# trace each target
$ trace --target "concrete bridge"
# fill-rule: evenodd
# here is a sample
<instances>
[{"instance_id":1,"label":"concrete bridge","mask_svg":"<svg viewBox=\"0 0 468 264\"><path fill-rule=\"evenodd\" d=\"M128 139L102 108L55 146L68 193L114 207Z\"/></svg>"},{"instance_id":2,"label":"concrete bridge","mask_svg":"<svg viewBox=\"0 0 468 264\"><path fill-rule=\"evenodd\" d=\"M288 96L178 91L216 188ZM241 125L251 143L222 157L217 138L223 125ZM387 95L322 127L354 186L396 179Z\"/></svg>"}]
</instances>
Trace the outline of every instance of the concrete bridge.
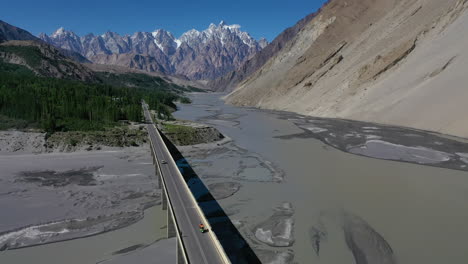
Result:
<instances>
[{"instance_id":1,"label":"concrete bridge","mask_svg":"<svg viewBox=\"0 0 468 264\"><path fill-rule=\"evenodd\" d=\"M168 238L173 237L177 237L177 263L192 264L204 264L231 263L219 241L215 233L211 231L211 227L203 212L199 206L177 166L153 121L147 105L143 103L144 114L148 123L147 127L151 146L151 151L157 174L160 175L160 186L162 189L162 201L163 209L167 210L168 224L167 232ZM205 233L200 232L198 226L202 222L209 231Z\"/></svg>"}]
</instances>

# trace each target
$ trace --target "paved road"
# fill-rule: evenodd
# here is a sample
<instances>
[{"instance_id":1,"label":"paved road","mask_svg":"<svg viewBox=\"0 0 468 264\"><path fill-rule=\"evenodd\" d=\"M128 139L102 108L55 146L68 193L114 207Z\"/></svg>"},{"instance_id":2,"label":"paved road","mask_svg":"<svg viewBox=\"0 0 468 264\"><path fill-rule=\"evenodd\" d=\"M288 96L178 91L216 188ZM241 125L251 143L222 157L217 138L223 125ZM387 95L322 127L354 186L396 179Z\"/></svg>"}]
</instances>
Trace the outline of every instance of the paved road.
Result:
<instances>
[{"instance_id":1,"label":"paved road","mask_svg":"<svg viewBox=\"0 0 468 264\"><path fill-rule=\"evenodd\" d=\"M186 183L181 176L178 168L165 147L161 137L156 130L146 106L144 106L146 120L151 123L147 126L149 135L151 138L156 156L159 161L163 160L167 161L167 164L161 164L162 175L164 178L169 197L170 198L177 221L190 263L204 263L209 264L224 263L210 235L207 233L202 234L198 228L201 218L194 202L187 190L184 186Z\"/></svg>"}]
</instances>

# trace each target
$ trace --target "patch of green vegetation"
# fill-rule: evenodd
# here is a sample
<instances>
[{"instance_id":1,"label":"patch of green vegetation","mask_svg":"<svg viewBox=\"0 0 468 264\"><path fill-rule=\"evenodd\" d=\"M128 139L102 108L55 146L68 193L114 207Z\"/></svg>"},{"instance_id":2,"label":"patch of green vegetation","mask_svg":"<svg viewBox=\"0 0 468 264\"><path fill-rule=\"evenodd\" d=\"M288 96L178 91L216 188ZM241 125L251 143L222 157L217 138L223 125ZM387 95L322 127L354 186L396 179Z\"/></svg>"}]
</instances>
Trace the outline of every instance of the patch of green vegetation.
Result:
<instances>
[{"instance_id":1,"label":"patch of green vegetation","mask_svg":"<svg viewBox=\"0 0 468 264\"><path fill-rule=\"evenodd\" d=\"M73 63L65 60L51 60L44 56L39 48L34 46L0 46L0 52L15 54L24 59L28 67L7 63L0 59L0 116L0 129L19 128L39 128L51 133L62 131L102 131L117 125L119 120L128 120L138 122L143 120L141 101L145 100L151 109L155 110L159 119L164 120L173 120L172 114L176 109L175 101L190 103L190 100L182 95L183 92L189 91L193 88L181 87L159 77L136 73L117 74L111 73L96 73L98 77L97 83L87 83L79 81L40 77L27 68L31 67L40 71L41 60L47 60L59 70L61 65L67 65Z\"/></svg>"},{"instance_id":2,"label":"patch of green vegetation","mask_svg":"<svg viewBox=\"0 0 468 264\"><path fill-rule=\"evenodd\" d=\"M189 92L195 92L206 93L206 90L205 90L191 86L190 85L185 88L188 89Z\"/></svg>"},{"instance_id":3,"label":"patch of green vegetation","mask_svg":"<svg viewBox=\"0 0 468 264\"><path fill-rule=\"evenodd\" d=\"M27 67L34 69L38 74L46 76L50 74L49 68L42 65L43 62L46 62L55 68L59 72L65 76L64 78L71 79L76 79L76 76L73 77L69 75L68 69L72 69L78 66L73 62L65 59L61 59L61 57L53 56L47 55L43 52L49 52L53 53L56 52L52 50L46 51L41 51L41 48L34 46L0 46L0 52L6 52L4 53L14 54L24 60L28 67L18 65L14 66L11 66L15 64L4 65L0 67L7 68L5 72L15 73L17 74L36 75L31 71Z\"/></svg>"},{"instance_id":4,"label":"patch of green vegetation","mask_svg":"<svg viewBox=\"0 0 468 264\"><path fill-rule=\"evenodd\" d=\"M17 74L20 75L35 75L35 73L26 67L26 66L8 63L4 62L1 58L0 61L0 72Z\"/></svg>"},{"instance_id":5,"label":"patch of green vegetation","mask_svg":"<svg viewBox=\"0 0 468 264\"><path fill-rule=\"evenodd\" d=\"M80 142L75 138L71 138L69 144L74 147Z\"/></svg>"},{"instance_id":6,"label":"patch of green vegetation","mask_svg":"<svg viewBox=\"0 0 468 264\"><path fill-rule=\"evenodd\" d=\"M194 127L175 124L172 124L165 122L162 123L163 127L163 131L164 133L174 144L182 146L185 145L189 145L196 143L197 131Z\"/></svg>"},{"instance_id":7,"label":"patch of green vegetation","mask_svg":"<svg viewBox=\"0 0 468 264\"><path fill-rule=\"evenodd\" d=\"M187 123L178 121L176 122L162 122L162 130L165 135L176 145L181 146L201 144L205 143L214 142L223 139L224 137L219 131L214 128L201 126L196 125L195 128L192 123Z\"/></svg>"},{"instance_id":8,"label":"patch of green vegetation","mask_svg":"<svg viewBox=\"0 0 468 264\"><path fill-rule=\"evenodd\" d=\"M48 78L5 72L0 72L0 114L13 120L17 119L24 120L31 124L36 124L47 132L66 131L80 131L103 130L108 127L115 126L119 120L142 121L143 117L141 103L143 99L148 103L151 109L155 109L163 119L172 119L171 110L176 108L174 102L179 96L172 93L147 89L136 89L99 84L92 84L76 81Z\"/></svg>"},{"instance_id":9,"label":"patch of green vegetation","mask_svg":"<svg viewBox=\"0 0 468 264\"><path fill-rule=\"evenodd\" d=\"M8 117L0 114L0 130L17 129L27 129L33 126L35 126L29 123L31 122L21 119L17 119Z\"/></svg>"},{"instance_id":10,"label":"patch of green vegetation","mask_svg":"<svg viewBox=\"0 0 468 264\"><path fill-rule=\"evenodd\" d=\"M169 82L160 77L137 73L130 73L118 74L106 72L98 72L97 75L102 82L109 85L134 88L142 89L152 91L156 94L152 97L145 96L145 101L150 105L150 109L156 110L158 114L157 118L163 120L174 120L172 114L178 107L173 103L176 101L187 104L191 103L190 99L182 95L183 92L191 92L195 89L200 90L200 89L192 87L189 89Z\"/></svg>"},{"instance_id":11,"label":"patch of green vegetation","mask_svg":"<svg viewBox=\"0 0 468 264\"><path fill-rule=\"evenodd\" d=\"M95 74L97 74L99 78L103 83L115 86L131 87L162 90L169 91L179 92L183 92L184 88L175 84L168 82L160 77L139 73L124 73L120 74L105 72L99 72Z\"/></svg>"},{"instance_id":12,"label":"patch of green vegetation","mask_svg":"<svg viewBox=\"0 0 468 264\"><path fill-rule=\"evenodd\" d=\"M196 132L195 128L187 126L172 124L167 123L163 123L163 128L166 133L183 134L189 134L194 133Z\"/></svg>"},{"instance_id":13,"label":"patch of green vegetation","mask_svg":"<svg viewBox=\"0 0 468 264\"><path fill-rule=\"evenodd\" d=\"M39 67L43 58L43 57L39 48L34 46L0 46L0 52L12 53L24 59L29 66L36 68L34 67Z\"/></svg>"},{"instance_id":14,"label":"patch of green vegetation","mask_svg":"<svg viewBox=\"0 0 468 264\"><path fill-rule=\"evenodd\" d=\"M193 102L187 97L180 97L179 101L184 104L190 104Z\"/></svg>"},{"instance_id":15,"label":"patch of green vegetation","mask_svg":"<svg viewBox=\"0 0 468 264\"><path fill-rule=\"evenodd\" d=\"M155 89L167 91L171 91L180 94L186 92L206 92L205 90L188 85L189 86L182 86L169 82L171 81L160 77L141 73L123 73L119 74L106 72L97 72L96 74L103 83L115 86L133 87L138 88Z\"/></svg>"}]
</instances>

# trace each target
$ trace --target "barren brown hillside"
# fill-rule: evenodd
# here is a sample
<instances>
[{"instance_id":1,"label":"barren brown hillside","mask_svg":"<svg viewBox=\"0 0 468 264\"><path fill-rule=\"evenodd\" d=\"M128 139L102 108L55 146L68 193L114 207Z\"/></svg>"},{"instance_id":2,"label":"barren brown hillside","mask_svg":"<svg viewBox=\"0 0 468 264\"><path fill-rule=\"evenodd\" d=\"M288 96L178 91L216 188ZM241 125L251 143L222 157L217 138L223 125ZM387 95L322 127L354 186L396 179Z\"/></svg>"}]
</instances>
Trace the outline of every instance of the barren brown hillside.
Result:
<instances>
[{"instance_id":1,"label":"barren brown hillside","mask_svg":"<svg viewBox=\"0 0 468 264\"><path fill-rule=\"evenodd\" d=\"M466 68L468 60L466 25L468 26L467 0L332 0L278 53L261 68L239 85L235 91L227 97L228 102L240 105L249 105L263 108L287 110L315 116L346 118L413 127L468 137L467 101L468 96Z\"/></svg>"}]
</instances>

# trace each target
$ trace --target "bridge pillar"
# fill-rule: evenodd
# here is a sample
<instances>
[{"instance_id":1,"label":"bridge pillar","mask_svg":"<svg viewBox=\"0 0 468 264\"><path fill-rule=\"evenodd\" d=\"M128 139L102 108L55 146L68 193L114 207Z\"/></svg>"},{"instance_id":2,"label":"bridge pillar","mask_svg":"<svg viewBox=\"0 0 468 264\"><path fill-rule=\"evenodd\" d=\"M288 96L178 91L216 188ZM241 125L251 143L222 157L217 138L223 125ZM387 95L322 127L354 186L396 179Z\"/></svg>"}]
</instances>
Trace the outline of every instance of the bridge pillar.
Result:
<instances>
[{"instance_id":1,"label":"bridge pillar","mask_svg":"<svg viewBox=\"0 0 468 264\"><path fill-rule=\"evenodd\" d=\"M158 187L161 191L163 187L162 179L162 175L161 175L157 173L158 177L157 176L158 182Z\"/></svg>"},{"instance_id":2,"label":"bridge pillar","mask_svg":"<svg viewBox=\"0 0 468 264\"><path fill-rule=\"evenodd\" d=\"M162 180L159 170L157 167L159 165L155 164L155 169L156 181L157 179L156 187L161 190L162 190L163 187Z\"/></svg>"},{"instance_id":3,"label":"bridge pillar","mask_svg":"<svg viewBox=\"0 0 468 264\"><path fill-rule=\"evenodd\" d=\"M167 202L168 203L167 199L167 195L165 190L162 190L162 208L163 210L167 210L168 208Z\"/></svg>"},{"instance_id":4,"label":"bridge pillar","mask_svg":"<svg viewBox=\"0 0 468 264\"><path fill-rule=\"evenodd\" d=\"M176 236L175 222L172 216L172 209L169 207L167 211L167 238L171 238Z\"/></svg>"}]
</instances>

